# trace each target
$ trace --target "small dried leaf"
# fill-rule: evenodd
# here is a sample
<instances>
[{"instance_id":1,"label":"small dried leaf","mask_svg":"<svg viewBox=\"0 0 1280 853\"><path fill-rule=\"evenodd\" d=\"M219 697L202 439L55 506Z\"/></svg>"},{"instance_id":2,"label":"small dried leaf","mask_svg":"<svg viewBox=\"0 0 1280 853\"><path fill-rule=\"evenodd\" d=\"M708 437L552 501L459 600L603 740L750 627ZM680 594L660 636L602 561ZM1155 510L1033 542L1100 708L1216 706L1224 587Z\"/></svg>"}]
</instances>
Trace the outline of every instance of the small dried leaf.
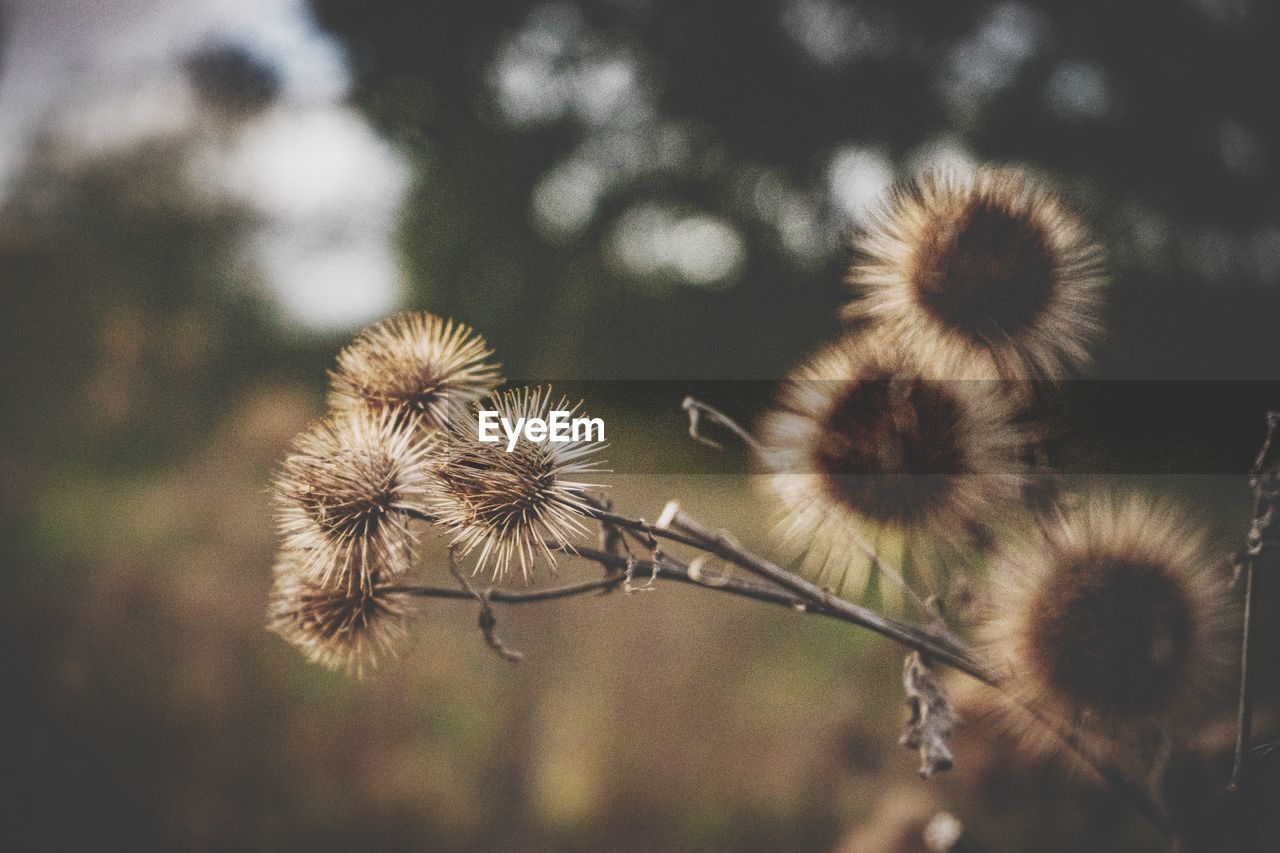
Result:
<instances>
[{"instance_id":1,"label":"small dried leaf","mask_svg":"<svg viewBox=\"0 0 1280 853\"><path fill-rule=\"evenodd\" d=\"M932 670L919 652L912 652L904 660L903 682L910 714L900 743L910 749L918 750L921 760L920 775L926 779L953 766L954 760L949 744L950 736L959 719L943 689L936 681Z\"/></svg>"}]
</instances>

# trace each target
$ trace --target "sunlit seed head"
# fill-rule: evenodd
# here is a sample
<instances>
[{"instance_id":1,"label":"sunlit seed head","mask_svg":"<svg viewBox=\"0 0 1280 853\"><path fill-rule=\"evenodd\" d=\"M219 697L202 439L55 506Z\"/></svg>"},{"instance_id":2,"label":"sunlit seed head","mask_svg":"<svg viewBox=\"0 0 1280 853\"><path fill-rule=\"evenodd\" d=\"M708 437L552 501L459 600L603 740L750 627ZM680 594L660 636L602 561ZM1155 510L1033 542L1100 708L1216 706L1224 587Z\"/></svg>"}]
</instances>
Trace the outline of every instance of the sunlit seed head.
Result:
<instances>
[{"instance_id":1,"label":"sunlit seed head","mask_svg":"<svg viewBox=\"0 0 1280 853\"><path fill-rule=\"evenodd\" d=\"M762 463L770 473L769 486L782 505L786 538L803 543L807 549L832 549L833 559L846 559L846 550L831 545L882 531L959 538L989 512L1016 498L1024 478L1025 433L1014 423L1014 407L997 381L972 377L975 365L955 366L943 355L922 363L881 333L848 336L824 349L790 374L776 408L761 423ZM967 379L941 378L969 374Z\"/></svg>"},{"instance_id":2,"label":"sunlit seed head","mask_svg":"<svg viewBox=\"0 0 1280 853\"><path fill-rule=\"evenodd\" d=\"M583 523L587 491L597 486L579 478L593 476L601 471L594 455L605 446L601 441L532 442L522 435L509 453L505 442L489 443L479 441L476 417L459 419L444 431L430 479L429 510L439 523L453 533L452 543L463 554L477 553L475 573L489 570L496 581L518 573L527 583L539 561L554 569L556 556L550 544L571 549L573 539L588 532ZM581 403L571 405L563 398L553 404L550 388L524 388L493 395L481 405L513 424L520 418L546 418L552 409L580 415Z\"/></svg>"},{"instance_id":3,"label":"sunlit seed head","mask_svg":"<svg viewBox=\"0 0 1280 853\"><path fill-rule=\"evenodd\" d=\"M274 484L278 524L286 548L307 556L301 571L310 579L325 586L368 589L375 575L386 578L404 573L411 558L413 540L406 513L423 507L430 446L435 439L421 435L413 421L403 421L390 411L357 410L332 416L317 422L298 436Z\"/></svg>"},{"instance_id":4,"label":"sunlit seed head","mask_svg":"<svg viewBox=\"0 0 1280 853\"><path fill-rule=\"evenodd\" d=\"M376 412L389 411L403 418L416 418L420 428L428 430L441 426L451 418L463 414L472 403L486 395L502 381L498 366L487 361L493 354L482 337L463 324L423 312L402 314L364 329L338 356L336 369L331 372L330 408L339 412L366 408Z\"/></svg>"},{"instance_id":5,"label":"sunlit seed head","mask_svg":"<svg viewBox=\"0 0 1280 853\"><path fill-rule=\"evenodd\" d=\"M381 659L396 655L407 637L405 622L410 603L409 594L394 591L375 574L366 588L335 588L322 585L308 578L309 556L286 548L278 557L268 611L268 628L298 648L310 660L329 668L361 676L377 667Z\"/></svg>"},{"instance_id":6,"label":"sunlit seed head","mask_svg":"<svg viewBox=\"0 0 1280 853\"><path fill-rule=\"evenodd\" d=\"M1022 702L1101 735L1116 738L1137 736L1153 725L1167 727L1185 724L1229 656L1229 627L1225 577L1206 550L1202 534L1184 516L1141 498L1095 499L1067 514L1048 520L1043 540L1005 557L993 570L996 588L984 634L989 653L1007 672L1011 693Z\"/></svg>"},{"instance_id":7,"label":"sunlit seed head","mask_svg":"<svg viewBox=\"0 0 1280 853\"><path fill-rule=\"evenodd\" d=\"M871 227L855 241L857 258L848 276L857 298L846 307L846 316L883 322L907 348L946 351L989 360L1005 379L1060 378L1089 364L1090 349L1100 335L1102 296L1106 281L1103 254L1080 221L1052 191L1020 169L982 168L971 171L928 172L897 189L873 215Z\"/></svg>"}]
</instances>

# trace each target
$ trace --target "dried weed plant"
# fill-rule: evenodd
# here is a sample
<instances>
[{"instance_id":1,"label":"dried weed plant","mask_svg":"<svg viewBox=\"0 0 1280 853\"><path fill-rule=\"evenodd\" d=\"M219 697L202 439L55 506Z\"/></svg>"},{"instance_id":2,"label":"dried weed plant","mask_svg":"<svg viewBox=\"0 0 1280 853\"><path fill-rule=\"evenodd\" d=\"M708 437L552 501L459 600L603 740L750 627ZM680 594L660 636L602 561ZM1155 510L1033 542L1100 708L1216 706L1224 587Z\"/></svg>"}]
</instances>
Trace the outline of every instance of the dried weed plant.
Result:
<instances>
[{"instance_id":1,"label":"dried weed plant","mask_svg":"<svg viewBox=\"0 0 1280 853\"><path fill-rule=\"evenodd\" d=\"M798 555L795 571L744 548L671 503L653 524L614 511L597 490L599 442L498 445L477 441L477 409L494 408L514 419L572 406L541 388L492 392L501 379L486 344L467 327L429 314L405 314L362 332L340 355L332 375L331 414L300 436L274 484L283 543L270 604L270 627L319 664L364 674L400 645L411 600L478 600L485 637L505 658L519 658L497 639L493 604L528 604L669 580L790 608L870 629L907 647L904 685L912 711L903 743L919 753L925 777L950 767L949 737L958 720L936 667L956 669L995 691L1019 728L1092 769L1167 837L1180 837L1179 817L1165 809L1162 770L1212 693L1213 677L1232 651L1225 567L1178 514L1140 496L1124 500L1063 492L1046 505L1028 506L1025 487L1037 447L1020 419L1028 397L1017 384L1029 378L1061 379L1087 367L1098 337L1105 280L1102 253L1065 201L1020 169L984 169L923 176L895 190L856 245L850 331L796 368L755 436L705 403L685 401L695 439L700 421L726 427L753 451L784 523L781 547ZM904 540L943 540L962 552L993 516L1019 518L1028 535L985 542L986 573L967 569L966 584L986 588L986 609L977 624L949 624L945 585L918 592L876 544L885 530ZM1260 508L1242 562L1252 590L1254 562L1279 537L1268 521L1280 498L1278 466L1269 437L1253 477ZM433 587L414 582L414 523L447 537L458 587ZM556 554L570 554L603 568L600 579L557 586L503 587L513 577L529 585L539 562L554 569ZM916 622L850 599L866 577L893 578L916 609ZM1249 671L1246 646L1237 772L1248 755ZM1116 745L1140 741L1162 745L1142 753L1143 765L1117 758ZM475 590L457 561L468 557L496 586ZM706 571L710 559L745 570L754 581Z\"/></svg>"}]
</instances>

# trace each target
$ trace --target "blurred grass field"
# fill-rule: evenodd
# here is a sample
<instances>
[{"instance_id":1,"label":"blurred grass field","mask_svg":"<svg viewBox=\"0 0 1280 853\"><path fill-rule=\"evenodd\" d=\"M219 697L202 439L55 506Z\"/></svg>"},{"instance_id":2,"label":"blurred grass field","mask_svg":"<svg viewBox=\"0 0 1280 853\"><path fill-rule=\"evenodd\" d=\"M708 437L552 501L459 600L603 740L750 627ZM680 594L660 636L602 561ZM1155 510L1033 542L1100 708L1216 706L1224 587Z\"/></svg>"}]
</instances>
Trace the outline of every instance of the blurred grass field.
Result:
<instances>
[{"instance_id":1,"label":"blurred grass field","mask_svg":"<svg viewBox=\"0 0 1280 853\"><path fill-rule=\"evenodd\" d=\"M903 716L897 648L844 624L676 585L529 607L499 607L499 631L527 660L508 665L483 645L470 603L426 600L415 618L411 650L362 682L315 667L263 627L274 539L266 484L290 437L320 411L315 392L275 386L245 393L213 429L207 445L153 474L80 476L50 473L32 510L29 546L41 561L15 563L5 604L9 677L24 736L8 748L23 778L19 823L59 846L103 835L166 847L286 849L797 849L912 850L925 819L945 809L995 840L1068 851L1089 837L1099 850L1127 850L1148 831L1077 771L1020 760L996 727L978 718L961 736L957 770L933 784L914 778L915 756L895 744ZM618 508L653 519L671 497L710 523L732 530L749 546L771 554L769 513L744 474L619 474L606 477ZM633 419L611 412L609 456L620 469L640 467L652 453L674 460L712 452L685 438L663 445L636 445L657 418L680 432L683 414L674 409ZM1196 501L1228 530L1248 511L1247 493L1235 478L1162 478L1146 485ZM422 560L427 580L447 585L441 538L425 530ZM588 577L596 568L564 560L562 578Z\"/></svg>"}]
</instances>

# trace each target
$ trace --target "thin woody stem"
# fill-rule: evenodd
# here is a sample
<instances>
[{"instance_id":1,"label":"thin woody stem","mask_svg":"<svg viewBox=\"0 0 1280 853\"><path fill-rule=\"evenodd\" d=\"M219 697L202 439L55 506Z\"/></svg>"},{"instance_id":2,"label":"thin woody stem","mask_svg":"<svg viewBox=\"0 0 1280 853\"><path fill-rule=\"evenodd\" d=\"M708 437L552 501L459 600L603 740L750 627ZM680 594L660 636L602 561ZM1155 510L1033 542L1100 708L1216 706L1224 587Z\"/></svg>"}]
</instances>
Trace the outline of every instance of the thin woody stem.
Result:
<instances>
[{"instance_id":1,"label":"thin woody stem","mask_svg":"<svg viewBox=\"0 0 1280 853\"><path fill-rule=\"evenodd\" d=\"M488 589L487 601L506 604L519 604L536 603L574 597L607 590L617 585L621 578L610 577L599 580L530 590L512 590L500 588ZM437 587L413 584L394 584L380 588L387 593L402 593L429 598L464 600L474 600L476 595L462 589L451 587Z\"/></svg>"},{"instance_id":2,"label":"thin woody stem","mask_svg":"<svg viewBox=\"0 0 1280 853\"><path fill-rule=\"evenodd\" d=\"M775 583L794 592L802 599L814 604L826 604L828 600L839 601L858 611L854 618L847 619L903 643L903 637L895 635L896 626L912 627L882 616L877 612L834 598L830 592L814 585L792 573L738 547L727 541L720 542L704 528L693 530L659 522L651 524L641 519L632 519L604 509L603 505L588 498L588 515L615 527L643 533L653 538L662 538L706 551L763 576ZM871 548L859 540L859 545L875 564L873 568L882 569L893 576L922 613L929 613L925 604L896 571L882 563ZM958 667L956 662L948 660L944 651L941 659Z\"/></svg>"},{"instance_id":3,"label":"thin woody stem","mask_svg":"<svg viewBox=\"0 0 1280 853\"><path fill-rule=\"evenodd\" d=\"M486 598L491 602L516 605L538 603L605 592L625 584L628 569L642 571L660 579L696 586L786 607L803 612L829 616L837 615L812 607L793 595L764 585L731 578L722 578L712 582L700 579L687 563L667 555L655 560L638 560L587 547L562 550L606 567L611 572L602 579L535 589L516 589L492 588L486 591ZM385 591L405 593L421 597L451 599L474 599L474 594L455 588L405 584L384 587Z\"/></svg>"},{"instance_id":4,"label":"thin woody stem","mask_svg":"<svg viewBox=\"0 0 1280 853\"><path fill-rule=\"evenodd\" d=\"M538 589L515 589L491 588L482 593L488 602L511 604L530 604L602 592L615 588L625 582L627 569L642 571L658 578L697 586L855 624L896 640L909 648L924 652L990 684L994 684L992 677L968 652L911 625L886 617L825 593L814 599L788 590L728 577L709 582L697 576L687 563L666 554L651 560L639 560L587 547L559 548L610 569L613 573L601 579ZM475 600L478 593L460 588L401 584L385 587L386 592L400 592L422 597Z\"/></svg>"},{"instance_id":5,"label":"thin woody stem","mask_svg":"<svg viewBox=\"0 0 1280 853\"><path fill-rule=\"evenodd\" d=\"M1242 789L1249 762L1254 697L1251 658L1251 641L1256 630L1258 587L1261 578L1256 568L1267 548L1275 545L1278 534L1280 503L1280 441L1276 440L1280 426L1280 410L1267 413L1267 433L1251 471L1250 484L1254 492L1252 520L1244 548L1240 552L1238 565L1243 569L1245 580L1245 593L1240 655L1241 669L1237 717L1237 732L1232 773L1228 786L1230 792L1237 793Z\"/></svg>"},{"instance_id":6,"label":"thin woody stem","mask_svg":"<svg viewBox=\"0 0 1280 853\"><path fill-rule=\"evenodd\" d=\"M1256 626L1256 599L1259 578L1255 570L1255 560L1250 557L1244 565L1245 587L1240 654L1241 677L1238 697L1236 735L1232 771L1228 786L1229 792L1239 792L1242 788L1248 763L1252 729L1253 705L1253 674L1251 664L1251 642Z\"/></svg>"},{"instance_id":7,"label":"thin woody stem","mask_svg":"<svg viewBox=\"0 0 1280 853\"><path fill-rule=\"evenodd\" d=\"M574 508L591 518L601 521L617 528L645 533L652 537L662 538L700 549L703 543L696 538L676 531L663 530L641 519L635 519L620 515L609 510L603 502L591 495L582 495L584 504L574 504ZM435 524L437 520L433 515L417 509L406 508L401 510L406 517Z\"/></svg>"},{"instance_id":8,"label":"thin woody stem","mask_svg":"<svg viewBox=\"0 0 1280 853\"><path fill-rule=\"evenodd\" d=\"M693 535L677 530L668 529L641 519L633 519L613 512L605 508L603 504L591 496L586 496L587 506L586 513L591 517L619 528L645 533L652 538L662 538L692 547L705 550L705 542Z\"/></svg>"},{"instance_id":9,"label":"thin woody stem","mask_svg":"<svg viewBox=\"0 0 1280 853\"><path fill-rule=\"evenodd\" d=\"M490 590L477 591L469 583L458 562L455 548L450 547L447 554L448 565L451 573L460 586L460 591L477 601L480 606L478 624L489 647L505 660L512 663L518 662L524 657L521 653L506 646L496 634L497 620L490 604Z\"/></svg>"},{"instance_id":10,"label":"thin woody stem","mask_svg":"<svg viewBox=\"0 0 1280 853\"><path fill-rule=\"evenodd\" d=\"M689 434L695 441L717 449L724 449L720 443L704 435L699 428L702 417L728 430L753 452L761 451L761 443L748 431L731 418L710 405L691 396L686 396L682 403L682 407L689 417Z\"/></svg>"},{"instance_id":11,"label":"thin woody stem","mask_svg":"<svg viewBox=\"0 0 1280 853\"><path fill-rule=\"evenodd\" d=\"M927 630L886 616L876 611L835 596L832 592L741 547L723 534L710 530L673 504L669 504L659 523L659 529L668 532L673 528L695 538L702 549L750 571L791 592L802 600L830 611L844 620L868 629L894 640L910 649L921 652L992 685L996 684L996 676L957 638L943 630Z\"/></svg>"}]
</instances>

